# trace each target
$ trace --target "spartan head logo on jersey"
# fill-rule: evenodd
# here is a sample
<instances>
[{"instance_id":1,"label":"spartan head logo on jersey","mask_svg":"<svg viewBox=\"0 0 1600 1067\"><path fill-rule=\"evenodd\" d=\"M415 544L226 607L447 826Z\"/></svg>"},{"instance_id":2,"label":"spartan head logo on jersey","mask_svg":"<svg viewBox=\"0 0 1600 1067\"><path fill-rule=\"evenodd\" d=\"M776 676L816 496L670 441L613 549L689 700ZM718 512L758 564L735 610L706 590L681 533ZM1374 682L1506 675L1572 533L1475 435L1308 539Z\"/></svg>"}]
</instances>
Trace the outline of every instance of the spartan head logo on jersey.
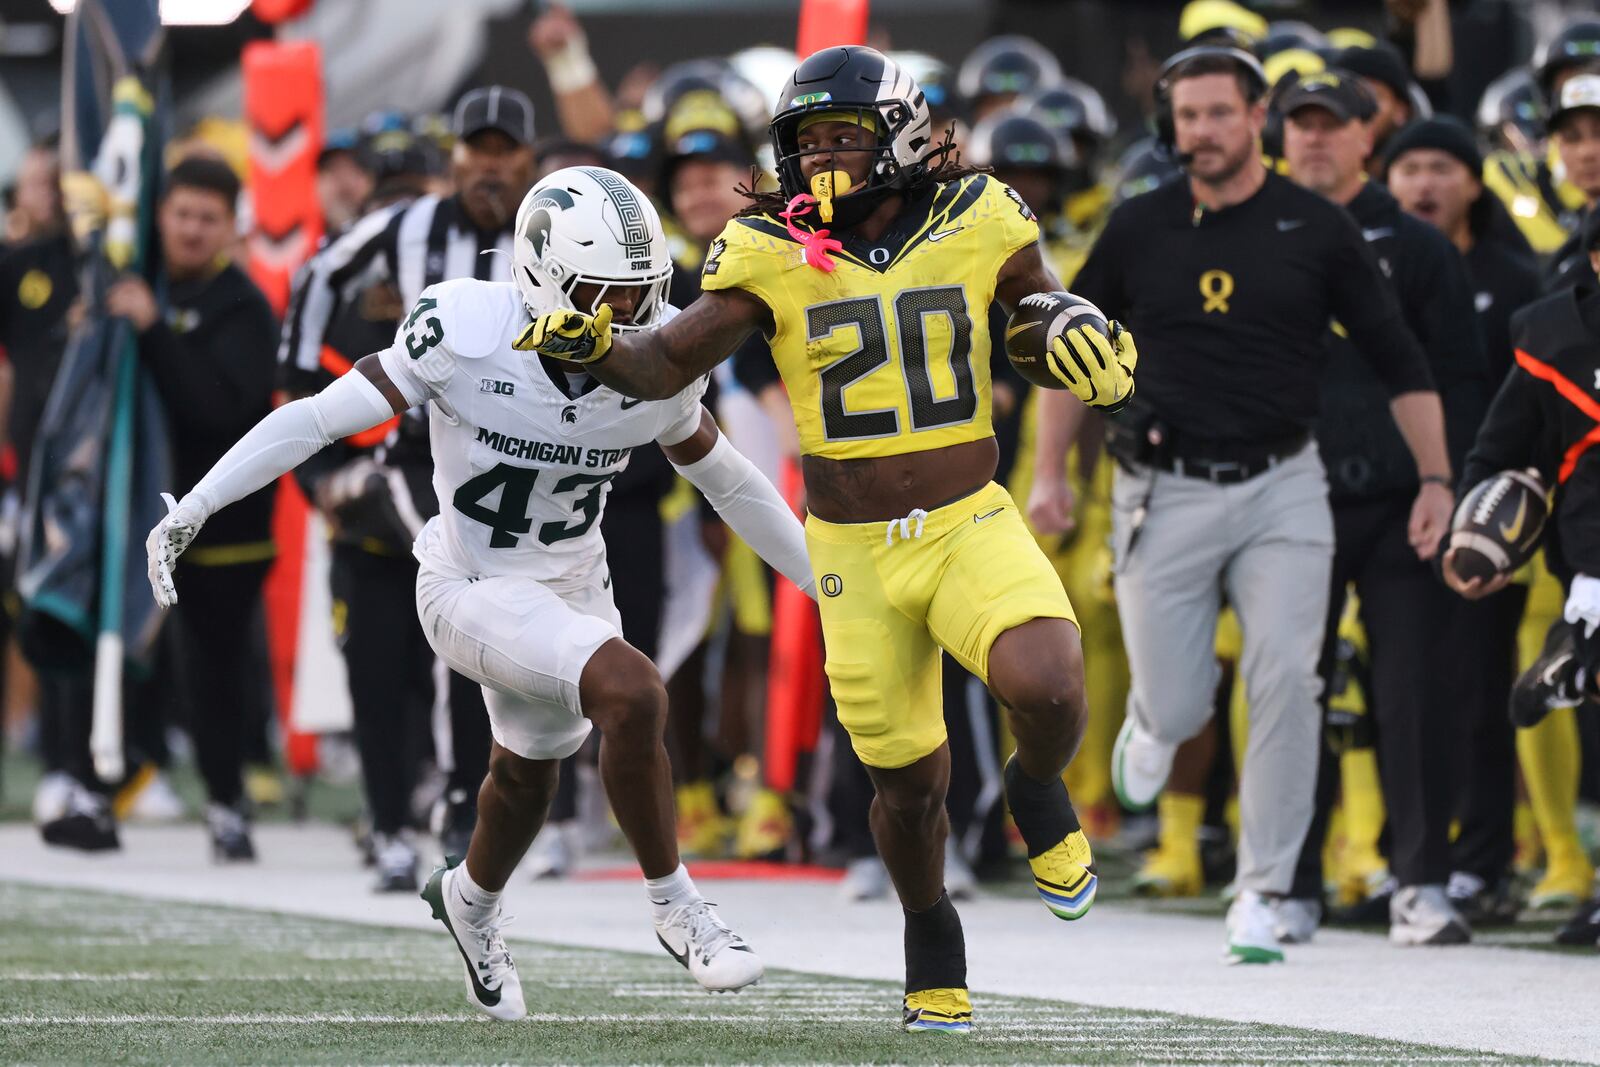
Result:
<instances>
[{"instance_id":1,"label":"spartan head logo on jersey","mask_svg":"<svg viewBox=\"0 0 1600 1067\"><path fill-rule=\"evenodd\" d=\"M612 329L623 331L648 327L660 320L673 267L658 214L648 198L619 173L598 167L570 167L551 173L524 197L514 229L513 274L530 314L538 315L561 306L592 314L612 290L624 287L643 290L632 304L631 321L614 321ZM582 286L583 307L574 295Z\"/></svg>"}]
</instances>

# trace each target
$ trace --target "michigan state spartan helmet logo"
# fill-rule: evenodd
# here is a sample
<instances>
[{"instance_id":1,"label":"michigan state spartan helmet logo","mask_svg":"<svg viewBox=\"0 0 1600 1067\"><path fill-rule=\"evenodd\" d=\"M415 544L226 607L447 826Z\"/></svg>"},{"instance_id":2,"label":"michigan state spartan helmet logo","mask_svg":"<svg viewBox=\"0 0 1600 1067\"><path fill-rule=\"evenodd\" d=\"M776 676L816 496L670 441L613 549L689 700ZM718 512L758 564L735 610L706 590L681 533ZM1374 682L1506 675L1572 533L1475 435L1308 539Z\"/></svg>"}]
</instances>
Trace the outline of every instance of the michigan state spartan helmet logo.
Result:
<instances>
[{"instance_id":1,"label":"michigan state spartan helmet logo","mask_svg":"<svg viewBox=\"0 0 1600 1067\"><path fill-rule=\"evenodd\" d=\"M542 190L540 197L534 203L525 223L524 234L532 245L536 255L542 259L547 245L551 226L550 208L565 210L573 209L575 203L571 195L559 186Z\"/></svg>"}]
</instances>

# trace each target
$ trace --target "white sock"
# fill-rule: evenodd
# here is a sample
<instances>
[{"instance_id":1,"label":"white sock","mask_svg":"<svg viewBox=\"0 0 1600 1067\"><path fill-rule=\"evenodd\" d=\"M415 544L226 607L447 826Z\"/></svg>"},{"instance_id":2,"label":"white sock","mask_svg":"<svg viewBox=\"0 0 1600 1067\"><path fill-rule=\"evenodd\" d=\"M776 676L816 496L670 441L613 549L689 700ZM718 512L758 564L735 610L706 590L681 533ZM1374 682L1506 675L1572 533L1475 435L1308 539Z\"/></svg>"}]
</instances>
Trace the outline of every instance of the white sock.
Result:
<instances>
[{"instance_id":1,"label":"white sock","mask_svg":"<svg viewBox=\"0 0 1600 1067\"><path fill-rule=\"evenodd\" d=\"M495 914L502 893L487 891L473 881L464 861L451 871L450 884L444 887L452 910L470 924L479 925Z\"/></svg>"},{"instance_id":2,"label":"white sock","mask_svg":"<svg viewBox=\"0 0 1600 1067\"><path fill-rule=\"evenodd\" d=\"M665 920L668 915L679 906L702 899L685 867L680 863L676 870L663 878L644 880L654 919L659 922Z\"/></svg>"}]
</instances>

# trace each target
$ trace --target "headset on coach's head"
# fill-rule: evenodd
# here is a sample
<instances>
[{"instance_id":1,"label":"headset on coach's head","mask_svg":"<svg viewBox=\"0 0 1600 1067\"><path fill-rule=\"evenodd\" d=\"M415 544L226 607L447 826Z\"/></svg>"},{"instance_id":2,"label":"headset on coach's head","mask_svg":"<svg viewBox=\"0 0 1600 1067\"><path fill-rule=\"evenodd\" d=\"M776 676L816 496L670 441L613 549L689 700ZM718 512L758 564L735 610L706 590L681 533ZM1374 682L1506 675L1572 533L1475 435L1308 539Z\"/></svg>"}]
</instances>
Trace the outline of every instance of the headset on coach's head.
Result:
<instances>
[{"instance_id":1,"label":"headset on coach's head","mask_svg":"<svg viewBox=\"0 0 1600 1067\"><path fill-rule=\"evenodd\" d=\"M1204 58L1214 58L1230 60L1238 66L1247 83L1246 96L1247 104L1253 105L1265 96L1269 88L1269 81L1259 60L1249 52L1237 48L1215 45L1201 45L1180 51L1169 58L1160 69L1154 86L1157 138L1159 143L1166 148L1182 166L1188 162L1175 152L1175 127L1171 103L1171 90L1175 75L1190 62Z\"/></svg>"}]
</instances>

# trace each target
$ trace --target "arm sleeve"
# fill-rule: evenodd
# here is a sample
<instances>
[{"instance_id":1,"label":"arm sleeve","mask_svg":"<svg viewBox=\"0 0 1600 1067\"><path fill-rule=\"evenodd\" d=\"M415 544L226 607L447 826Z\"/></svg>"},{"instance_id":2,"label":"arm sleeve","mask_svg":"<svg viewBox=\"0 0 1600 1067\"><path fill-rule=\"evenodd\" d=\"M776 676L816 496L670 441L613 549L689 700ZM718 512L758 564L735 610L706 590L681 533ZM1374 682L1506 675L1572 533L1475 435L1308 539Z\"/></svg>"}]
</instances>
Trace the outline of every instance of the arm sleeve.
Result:
<instances>
[{"instance_id":1,"label":"arm sleeve","mask_svg":"<svg viewBox=\"0 0 1600 1067\"><path fill-rule=\"evenodd\" d=\"M1331 219L1335 233L1324 265L1331 312L1343 324L1361 356L1366 359L1391 396L1435 388L1425 354L1405 322L1393 290L1353 220L1341 210Z\"/></svg>"},{"instance_id":2,"label":"arm sleeve","mask_svg":"<svg viewBox=\"0 0 1600 1067\"><path fill-rule=\"evenodd\" d=\"M231 307L217 327L194 338L174 332L160 319L139 337L139 352L167 406L168 418L209 436L232 437L240 435L271 399L276 368L271 347L276 324L264 299L254 292Z\"/></svg>"},{"instance_id":3,"label":"arm sleeve","mask_svg":"<svg viewBox=\"0 0 1600 1067\"><path fill-rule=\"evenodd\" d=\"M400 219L409 205L401 204L375 212L357 221L350 229L317 252L302 269L290 303L277 355L286 373L314 371L319 365L324 336L343 302L346 289L357 280L370 281L387 276L392 267Z\"/></svg>"},{"instance_id":4,"label":"arm sleeve","mask_svg":"<svg viewBox=\"0 0 1600 1067\"><path fill-rule=\"evenodd\" d=\"M657 435L656 439L661 445L670 446L682 443L695 433L701 425L705 409L703 401L710 384L710 374L698 379L690 386L665 403L676 405L678 409L675 413L672 422Z\"/></svg>"},{"instance_id":5,"label":"arm sleeve","mask_svg":"<svg viewBox=\"0 0 1600 1067\"><path fill-rule=\"evenodd\" d=\"M240 439L185 496L184 503L198 505L204 517L262 488L333 442L383 422L395 414L381 392L362 374L346 374L318 394L288 403L273 411Z\"/></svg>"},{"instance_id":6,"label":"arm sleeve","mask_svg":"<svg viewBox=\"0 0 1600 1067\"><path fill-rule=\"evenodd\" d=\"M811 597L815 598L813 578L806 550L803 527L766 477L721 434L707 455L691 465L674 467L699 489L732 530L764 560Z\"/></svg>"}]
</instances>

